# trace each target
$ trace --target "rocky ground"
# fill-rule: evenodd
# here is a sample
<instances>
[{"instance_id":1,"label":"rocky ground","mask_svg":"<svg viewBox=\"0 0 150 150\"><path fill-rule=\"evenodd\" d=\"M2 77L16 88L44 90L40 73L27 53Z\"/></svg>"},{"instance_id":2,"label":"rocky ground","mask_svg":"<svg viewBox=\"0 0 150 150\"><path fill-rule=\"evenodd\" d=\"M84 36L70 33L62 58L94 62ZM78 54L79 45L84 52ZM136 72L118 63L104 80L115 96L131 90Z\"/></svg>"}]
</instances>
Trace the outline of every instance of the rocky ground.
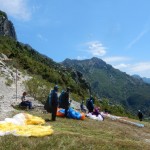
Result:
<instances>
[{"instance_id":1,"label":"rocky ground","mask_svg":"<svg viewBox=\"0 0 150 150\"><path fill-rule=\"evenodd\" d=\"M16 111L13 106L17 106L21 101L21 98L22 94L25 90L24 81L25 81L31 78L30 76L26 75L17 70L16 72L16 68L10 67L5 63L5 60L9 59L5 56L1 55L0 58L0 120L6 118L6 117L10 117L14 111ZM28 99L32 101L34 107L35 106L43 106L41 103L35 100L32 97L28 96Z\"/></svg>"},{"instance_id":2,"label":"rocky ground","mask_svg":"<svg viewBox=\"0 0 150 150\"><path fill-rule=\"evenodd\" d=\"M13 107L16 106L21 102L21 98L22 94L25 90L24 81L25 81L31 78L30 76L26 75L19 71L17 70L16 72L16 68L9 67L5 62L6 59L9 59L5 56L4 55L0 56L0 120L2 120L7 117L12 117L12 113L13 113L17 110ZM43 111L44 110L43 106L40 102L36 100L32 97L28 96L27 98L32 101L33 107L35 107L34 111L39 111L39 109ZM73 107L76 109L80 109L80 104L77 102L72 100L71 107Z\"/></svg>"}]
</instances>

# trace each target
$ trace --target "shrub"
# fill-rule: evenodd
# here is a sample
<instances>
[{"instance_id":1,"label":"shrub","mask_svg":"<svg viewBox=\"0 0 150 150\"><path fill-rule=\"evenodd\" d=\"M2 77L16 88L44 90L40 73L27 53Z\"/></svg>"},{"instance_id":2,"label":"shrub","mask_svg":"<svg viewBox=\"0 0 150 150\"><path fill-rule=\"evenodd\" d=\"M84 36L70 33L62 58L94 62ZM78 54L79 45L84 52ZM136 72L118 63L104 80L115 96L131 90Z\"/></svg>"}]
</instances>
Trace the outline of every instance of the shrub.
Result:
<instances>
[{"instance_id":1,"label":"shrub","mask_svg":"<svg viewBox=\"0 0 150 150\"><path fill-rule=\"evenodd\" d=\"M25 82L25 87L27 92L33 97L34 97L34 99L41 101L43 103L44 103L50 91L50 84L46 81L39 77L33 77L33 78Z\"/></svg>"}]
</instances>

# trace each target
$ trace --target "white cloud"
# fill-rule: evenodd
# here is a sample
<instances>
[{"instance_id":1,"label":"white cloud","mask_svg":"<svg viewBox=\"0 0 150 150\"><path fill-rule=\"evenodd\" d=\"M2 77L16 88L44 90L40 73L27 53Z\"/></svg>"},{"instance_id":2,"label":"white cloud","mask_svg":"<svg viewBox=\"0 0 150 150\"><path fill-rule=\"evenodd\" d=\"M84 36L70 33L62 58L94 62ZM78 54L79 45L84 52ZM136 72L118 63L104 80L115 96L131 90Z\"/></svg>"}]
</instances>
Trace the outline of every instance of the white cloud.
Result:
<instances>
[{"instance_id":1,"label":"white cloud","mask_svg":"<svg viewBox=\"0 0 150 150\"><path fill-rule=\"evenodd\" d=\"M150 73L150 62L142 62L138 63L134 65L133 66L132 68L133 72L146 72L144 71L148 72L149 71Z\"/></svg>"},{"instance_id":2,"label":"white cloud","mask_svg":"<svg viewBox=\"0 0 150 150\"><path fill-rule=\"evenodd\" d=\"M83 60L87 58L86 56L77 56L77 60Z\"/></svg>"},{"instance_id":3,"label":"white cloud","mask_svg":"<svg viewBox=\"0 0 150 150\"><path fill-rule=\"evenodd\" d=\"M113 56L111 57L107 57L102 59L108 63L111 63L125 61L129 60L131 59L127 57L117 56Z\"/></svg>"},{"instance_id":4,"label":"white cloud","mask_svg":"<svg viewBox=\"0 0 150 150\"><path fill-rule=\"evenodd\" d=\"M122 63L120 64L114 65L114 68L121 69L129 67L131 65Z\"/></svg>"},{"instance_id":5,"label":"white cloud","mask_svg":"<svg viewBox=\"0 0 150 150\"><path fill-rule=\"evenodd\" d=\"M139 35L128 44L127 48L129 49L139 41L149 30L143 30Z\"/></svg>"},{"instance_id":6,"label":"white cloud","mask_svg":"<svg viewBox=\"0 0 150 150\"><path fill-rule=\"evenodd\" d=\"M31 18L31 13L29 9L27 4L28 0L0 0L0 10L1 10L7 13L8 15L20 20L27 21Z\"/></svg>"},{"instance_id":7,"label":"white cloud","mask_svg":"<svg viewBox=\"0 0 150 150\"><path fill-rule=\"evenodd\" d=\"M142 77L146 77L150 78L150 62L138 62L140 63L130 64L126 64L120 63L122 64L114 65L113 67L127 73L127 74L134 75L132 74L137 74L141 76Z\"/></svg>"},{"instance_id":8,"label":"white cloud","mask_svg":"<svg viewBox=\"0 0 150 150\"><path fill-rule=\"evenodd\" d=\"M106 48L102 45L103 44L98 41L90 41L92 42L87 42L85 45L88 47L87 50L91 55L92 53L92 56L104 56L106 53Z\"/></svg>"}]
</instances>

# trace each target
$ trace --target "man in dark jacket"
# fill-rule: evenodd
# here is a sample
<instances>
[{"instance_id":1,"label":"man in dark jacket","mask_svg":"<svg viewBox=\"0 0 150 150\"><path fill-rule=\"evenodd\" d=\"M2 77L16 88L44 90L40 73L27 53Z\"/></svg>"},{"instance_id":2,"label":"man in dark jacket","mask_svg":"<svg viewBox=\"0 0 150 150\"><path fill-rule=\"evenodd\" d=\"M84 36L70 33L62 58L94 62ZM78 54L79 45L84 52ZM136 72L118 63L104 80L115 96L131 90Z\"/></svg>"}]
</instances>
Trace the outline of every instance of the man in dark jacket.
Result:
<instances>
[{"instance_id":1,"label":"man in dark jacket","mask_svg":"<svg viewBox=\"0 0 150 150\"><path fill-rule=\"evenodd\" d=\"M87 102L87 108L89 113L92 113L94 108L93 100L92 99L88 99Z\"/></svg>"},{"instance_id":2,"label":"man in dark jacket","mask_svg":"<svg viewBox=\"0 0 150 150\"><path fill-rule=\"evenodd\" d=\"M58 90L58 87L57 84L51 92L51 103L52 115L52 119L51 117L52 121L54 121L56 120L56 116L58 104L58 92L57 94Z\"/></svg>"},{"instance_id":3,"label":"man in dark jacket","mask_svg":"<svg viewBox=\"0 0 150 150\"><path fill-rule=\"evenodd\" d=\"M144 120L143 119L143 115L141 111L139 109L138 111L138 116L140 121Z\"/></svg>"},{"instance_id":4,"label":"man in dark jacket","mask_svg":"<svg viewBox=\"0 0 150 150\"><path fill-rule=\"evenodd\" d=\"M65 110L65 117L67 117L67 115L70 104L69 96L70 92L70 87L67 87L66 91L65 91L63 96L62 99L62 108L66 109Z\"/></svg>"},{"instance_id":5,"label":"man in dark jacket","mask_svg":"<svg viewBox=\"0 0 150 150\"><path fill-rule=\"evenodd\" d=\"M84 107L84 102L83 99L80 105L81 111L86 113L86 109Z\"/></svg>"}]
</instances>

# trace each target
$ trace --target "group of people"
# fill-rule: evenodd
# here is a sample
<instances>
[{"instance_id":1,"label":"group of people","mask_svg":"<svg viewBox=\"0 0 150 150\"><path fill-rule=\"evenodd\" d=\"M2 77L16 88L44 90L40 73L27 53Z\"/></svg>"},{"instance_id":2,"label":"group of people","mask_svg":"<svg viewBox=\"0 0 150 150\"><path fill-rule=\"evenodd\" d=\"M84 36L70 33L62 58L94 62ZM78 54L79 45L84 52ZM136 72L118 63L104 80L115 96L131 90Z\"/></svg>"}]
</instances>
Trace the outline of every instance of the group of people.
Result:
<instances>
[{"instance_id":1,"label":"group of people","mask_svg":"<svg viewBox=\"0 0 150 150\"><path fill-rule=\"evenodd\" d=\"M51 120L54 121L56 120L57 107L65 109L65 117L67 117L68 110L71 102L70 99L69 95L70 93L70 87L68 87L67 86L66 91L62 91L62 92L58 98L58 89L59 89L57 85L55 86L54 87L54 88L51 92L49 97L49 101L51 106L51 111L52 115Z\"/></svg>"},{"instance_id":2,"label":"group of people","mask_svg":"<svg viewBox=\"0 0 150 150\"><path fill-rule=\"evenodd\" d=\"M92 95L91 95L89 99L88 98L86 102L86 106L87 108L89 113L92 113L94 109L94 99ZM84 106L84 100L82 100L80 105L81 111L86 113L86 110Z\"/></svg>"},{"instance_id":3,"label":"group of people","mask_svg":"<svg viewBox=\"0 0 150 150\"><path fill-rule=\"evenodd\" d=\"M47 109L51 109L50 113L51 112L52 113L51 120L54 121L56 120L56 115L58 106L59 107L65 109L65 117L67 117L67 114L71 101L69 97L70 89L70 87L68 87L67 86L66 91L61 91L63 92L59 95L61 96L58 96L58 90L59 88L56 84L53 89L48 96L48 102L50 107ZM23 92L21 99L20 107L21 106L26 107L30 109L33 109L32 104L32 102L26 99L27 92Z\"/></svg>"},{"instance_id":4,"label":"group of people","mask_svg":"<svg viewBox=\"0 0 150 150\"><path fill-rule=\"evenodd\" d=\"M88 108L88 113L92 113L90 114L94 115L98 116L100 113L100 107L94 107L94 99L92 95L91 95L89 99L87 99L86 104L87 110ZM144 117L142 112L140 111L142 110L138 110L138 111L137 115L140 121L142 121ZM81 111L86 113L86 110L84 106L84 101L82 101L80 105ZM109 111L105 109L105 112L107 112Z\"/></svg>"},{"instance_id":5,"label":"group of people","mask_svg":"<svg viewBox=\"0 0 150 150\"><path fill-rule=\"evenodd\" d=\"M69 96L70 94L70 87L68 87L67 86L66 91L62 91L59 97L58 94L58 90L59 88L56 84L53 89L50 93L48 97L48 102L51 107L51 111L52 115L51 116L51 120L54 121L56 120L57 109L58 107L61 108L65 109L65 117L67 117L68 110L70 106L71 101ZM100 107L94 107L94 99L92 95L91 95L89 99L87 99L86 104L87 110L88 108L88 113L92 113L92 115L94 115L98 116L100 113ZM25 92L24 91L21 98L22 102L21 101L20 106L25 106L29 108L29 109L33 109L32 104L32 102L26 99L26 97L27 93ZM84 102L83 99L80 105L81 111L85 112L86 114L86 108L84 106ZM138 109L138 113L137 115L140 121L144 120L143 119L143 115L141 111L139 110Z\"/></svg>"}]
</instances>

